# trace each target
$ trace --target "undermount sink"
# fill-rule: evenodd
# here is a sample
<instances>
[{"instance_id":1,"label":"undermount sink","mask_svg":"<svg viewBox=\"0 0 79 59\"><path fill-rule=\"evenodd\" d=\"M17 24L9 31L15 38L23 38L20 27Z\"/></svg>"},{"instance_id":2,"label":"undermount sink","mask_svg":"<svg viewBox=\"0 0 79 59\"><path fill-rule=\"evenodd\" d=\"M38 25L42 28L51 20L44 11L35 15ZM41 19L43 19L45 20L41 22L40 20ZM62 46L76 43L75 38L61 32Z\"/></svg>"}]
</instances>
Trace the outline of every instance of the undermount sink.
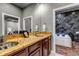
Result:
<instances>
[{"instance_id":1,"label":"undermount sink","mask_svg":"<svg viewBox=\"0 0 79 59\"><path fill-rule=\"evenodd\" d=\"M43 34L38 34L38 33L34 35L37 37L43 37L45 35Z\"/></svg>"},{"instance_id":2,"label":"undermount sink","mask_svg":"<svg viewBox=\"0 0 79 59\"><path fill-rule=\"evenodd\" d=\"M17 42L7 42L3 43L0 43L0 50L4 50L12 47L17 45L19 43Z\"/></svg>"}]
</instances>

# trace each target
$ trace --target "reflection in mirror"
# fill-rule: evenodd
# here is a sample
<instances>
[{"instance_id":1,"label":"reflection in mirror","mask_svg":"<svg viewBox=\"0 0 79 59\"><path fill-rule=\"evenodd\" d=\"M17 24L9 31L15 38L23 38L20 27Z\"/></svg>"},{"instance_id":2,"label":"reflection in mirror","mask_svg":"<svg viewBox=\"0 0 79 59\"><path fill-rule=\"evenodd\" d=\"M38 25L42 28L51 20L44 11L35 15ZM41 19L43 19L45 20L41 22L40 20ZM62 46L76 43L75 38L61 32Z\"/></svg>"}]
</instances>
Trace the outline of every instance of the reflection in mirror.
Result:
<instances>
[{"instance_id":1,"label":"reflection in mirror","mask_svg":"<svg viewBox=\"0 0 79 59\"><path fill-rule=\"evenodd\" d=\"M35 26L35 32L38 32L39 31L39 27L37 23Z\"/></svg>"},{"instance_id":2,"label":"reflection in mirror","mask_svg":"<svg viewBox=\"0 0 79 59\"><path fill-rule=\"evenodd\" d=\"M16 32L14 31L18 31L18 19L16 19L16 20L10 17L9 17L5 19L5 34L11 34Z\"/></svg>"},{"instance_id":3,"label":"reflection in mirror","mask_svg":"<svg viewBox=\"0 0 79 59\"><path fill-rule=\"evenodd\" d=\"M16 34L19 32L19 27L20 23L19 22L19 18L15 16L15 17L11 15L10 16L6 14L4 14L4 23L3 21L4 25L3 27L4 27L3 31L4 30L3 34L5 35L9 34L7 35Z\"/></svg>"},{"instance_id":4,"label":"reflection in mirror","mask_svg":"<svg viewBox=\"0 0 79 59\"><path fill-rule=\"evenodd\" d=\"M47 28L46 29L46 24L45 22L42 26L42 32L46 32Z\"/></svg>"}]
</instances>

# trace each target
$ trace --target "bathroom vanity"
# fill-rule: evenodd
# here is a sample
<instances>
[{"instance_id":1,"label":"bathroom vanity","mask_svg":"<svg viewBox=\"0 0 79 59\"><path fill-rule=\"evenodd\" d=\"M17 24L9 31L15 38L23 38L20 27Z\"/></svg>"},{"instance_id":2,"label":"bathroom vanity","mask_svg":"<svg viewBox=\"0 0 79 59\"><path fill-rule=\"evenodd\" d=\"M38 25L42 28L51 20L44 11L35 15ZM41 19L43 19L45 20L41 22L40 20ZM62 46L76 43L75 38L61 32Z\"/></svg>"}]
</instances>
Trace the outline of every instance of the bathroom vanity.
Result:
<instances>
[{"instance_id":1,"label":"bathroom vanity","mask_svg":"<svg viewBox=\"0 0 79 59\"><path fill-rule=\"evenodd\" d=\"M9 42L17 41L19 44L15 46L5 50L0 50L0 55L5 56L48 56L50 54L51 48L51 33L44 33L40 34L36 35L38 36L32 35L30 35L29 38L21 38L8 40L6 41Z\"/></svg>"}]
</instances>

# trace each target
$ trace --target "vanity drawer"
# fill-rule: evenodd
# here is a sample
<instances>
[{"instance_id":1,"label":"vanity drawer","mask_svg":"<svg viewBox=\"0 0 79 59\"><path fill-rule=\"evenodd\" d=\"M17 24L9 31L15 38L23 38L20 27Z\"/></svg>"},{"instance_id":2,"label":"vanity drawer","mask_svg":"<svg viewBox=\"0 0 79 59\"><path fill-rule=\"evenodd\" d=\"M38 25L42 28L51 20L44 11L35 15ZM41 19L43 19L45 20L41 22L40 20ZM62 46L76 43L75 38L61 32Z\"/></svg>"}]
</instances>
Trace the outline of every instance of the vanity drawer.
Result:
<instances>
[{"instance_id":1,"label":"vanity drawer","mask_svg":"<svg viewBox=\"0 0 79 59\"><path fill-rule=\"evenodd\" d=\"M47 38L43 40L43 43L45 43L49 41L49 39Z\"/></svg>"},{"instance_id":2,"label":"vanity drawer","mask_svg":"<svg viewBox=\"0 0 79 59\"><path fill-rule=\"evenodd\" d=\"M24 49L18 51L12 54L11 56L28 56L28 48L24 48Z\"/></svg>"},{"instance_id":3,"label":"vanity drawer","mask_svg":"<svg viewBox=\"0 0 79 59\"><path fill-rule=\"evenodd\" d=\"M29 53L33 52L35 50L40 47L40 42L38 42L34 44L30 46L29 46L28 50L29 48Z\"/></svg>"},{"instance_id":4,"label":"vanity drawer","mask_svg":"<svg viewBox=\"0 0 79 59\"><path fill-rule=\"evenodd\" d=\"M41 56L40 48L37 49L28 56Z\"/></svg>"}]
</instances>

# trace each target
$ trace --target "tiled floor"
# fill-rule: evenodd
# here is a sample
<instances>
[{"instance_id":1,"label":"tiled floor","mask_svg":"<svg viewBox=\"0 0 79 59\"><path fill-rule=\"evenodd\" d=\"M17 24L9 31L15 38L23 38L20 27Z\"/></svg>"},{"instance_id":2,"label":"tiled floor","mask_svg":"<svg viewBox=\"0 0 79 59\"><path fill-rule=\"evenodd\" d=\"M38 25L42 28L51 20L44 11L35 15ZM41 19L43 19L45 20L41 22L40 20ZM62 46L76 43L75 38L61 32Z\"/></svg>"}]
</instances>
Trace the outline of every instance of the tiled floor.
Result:
<instances>
[{"instance_id":1,"label":"tiled floor","mask_svg":"<svg viewBox=\"0 0 79 59\"><path fill-rule=\"evenodd\" d=\"M49 56L55 56L55 54L53 50L52 50Z\"/></svg>"},{"instance_id":2,"label":"tiled floor","mask_svg":"<svg viewBox=\"0 0 79 59\"><path fill-rule=\"evenodd\" d=\"M65 47L59 46L57 44L56 48L56 52L62 55L69 56L79 56L79 42L73 42L73 44L72 48Z\"/></svg>"},{"instance_id":3,"label":"tiled floor","mask_svg":"<svg viewBox=\"0 0 79 59\"><path fill-rule=\"evenodd\" d=\"M63 56L63 55L56 53L53 52L55 51L51 51L50 55L48 56Z\"/></svg>"}]
</instances>

